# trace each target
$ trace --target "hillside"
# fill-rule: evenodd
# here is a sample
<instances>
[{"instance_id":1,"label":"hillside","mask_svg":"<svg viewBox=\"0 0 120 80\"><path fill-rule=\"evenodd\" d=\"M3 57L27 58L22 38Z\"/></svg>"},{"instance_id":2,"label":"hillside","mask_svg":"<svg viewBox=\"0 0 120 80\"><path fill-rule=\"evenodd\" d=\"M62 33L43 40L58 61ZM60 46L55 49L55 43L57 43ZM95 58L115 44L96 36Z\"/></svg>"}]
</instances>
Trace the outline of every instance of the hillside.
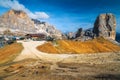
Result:
<instances>
[{"instance_id":1,"label":"hillside","mask_svg":"<svg viewBox=\"0 0 120 80\"><path fill-rule=\"evenodd\" d=\"M111 52L116 52L120 51L120 46L118 46L105 39L101 37L97 38L92 40L90 40L83 42L77 41L63 40L58 40L52 43L53 42L49 42L37 47L37 49L43 52L52 53L60 53L58 54L65 53L73 54L78 53L78 54L83 53L96 53Z\"/></svg>"},{"instance_id":2,"label":"hillside","mask_svg":"<svg viewBox=\"0 0 120 80\"><path fill-rule=\"evenodd\" d=\"M18 43L13 43L15 44L8 45L4 46L6 47L0 48L0 64L7 63L13 60L14 60L14 59L22 50L23 49L22 44Z\"/></svg>"}]
</instances>

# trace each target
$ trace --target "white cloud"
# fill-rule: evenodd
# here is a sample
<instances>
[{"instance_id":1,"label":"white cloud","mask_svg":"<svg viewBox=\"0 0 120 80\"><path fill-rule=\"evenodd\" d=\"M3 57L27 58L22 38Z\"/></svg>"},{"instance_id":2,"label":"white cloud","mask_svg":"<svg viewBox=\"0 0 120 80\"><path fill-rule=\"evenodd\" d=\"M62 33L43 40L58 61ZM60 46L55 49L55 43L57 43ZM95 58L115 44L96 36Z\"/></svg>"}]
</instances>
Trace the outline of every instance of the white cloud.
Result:
<instances>
[{"instance_id":1,"label":"white cloud","mask_svg":"<svg viewBox=\"0 0 120 80\"><path fill-rule=\"evenodd\" d=\"M37 12L33 13L22 4L21 4L16 0L0 0L0 6L7 8L13 9L16 10L21 10L27 13L28 16L34 19L42 19L40 18L45 19L46 19L50 17L44 12Z\"/></svg>"},{"instance_id":2,"label":"white cloud","mask_svg":"<svg viewBox=\"0 0 120 80\"><path fill-rule=\"evenodd\" d=\"M28 12L28 15L35 19L41 19L39 18L46 19L50 17L44 12L38 12L32 13Z\"/></svg>"}]
</instances>

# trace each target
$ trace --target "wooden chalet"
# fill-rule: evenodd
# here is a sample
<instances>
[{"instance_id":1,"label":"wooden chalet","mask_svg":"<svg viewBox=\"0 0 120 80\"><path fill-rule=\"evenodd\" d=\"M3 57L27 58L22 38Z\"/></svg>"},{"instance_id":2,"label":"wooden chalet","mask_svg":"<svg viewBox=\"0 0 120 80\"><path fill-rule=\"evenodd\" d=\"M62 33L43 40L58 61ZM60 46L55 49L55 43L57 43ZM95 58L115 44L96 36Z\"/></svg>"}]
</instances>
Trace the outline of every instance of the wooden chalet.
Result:
<instances>
[{"instance_id":1,"label":"wooden chalet","mask_svg":"<svg viewBox=\"0 0 120 80\"><path fill-rule=\"evenodd\" d=\"M37 40L45 40L46 39L46 35L44 34L27 34L24 36L28 39Z\"/></svg>"}]
</instances>

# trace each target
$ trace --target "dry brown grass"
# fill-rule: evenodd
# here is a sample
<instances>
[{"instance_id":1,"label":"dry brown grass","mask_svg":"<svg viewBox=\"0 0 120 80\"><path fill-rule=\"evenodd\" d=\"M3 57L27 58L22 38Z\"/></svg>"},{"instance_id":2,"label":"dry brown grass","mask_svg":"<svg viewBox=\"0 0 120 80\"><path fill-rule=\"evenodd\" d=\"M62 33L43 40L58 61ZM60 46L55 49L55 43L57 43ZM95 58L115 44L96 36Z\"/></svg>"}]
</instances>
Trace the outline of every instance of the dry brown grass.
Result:
<instances>
[{"instance_id":1,"label":"dry brown grass","mask_svg":"<svg viewBox=\"0 0 120 80\"><path fill-rule=\"evenodd\" d=\"M59 53L58 50L59 49L55 49L57 48L53 46L52 43L49 42L42 45L43 46L39 46L37 47L38 51L39 49L43 51L43 52L52 53Z\"/></svg>"},{"instance_id":2,"label":"dry brown grass","mask_svg":"<svg viewBox=\"0 0 120 80\"><path fill-rule=\"evenodd\" d=\"M49 42L50 43L46 43L42 45L37 47L37 49L43 52L52 53L67 53L71 54L78 53L98 53L102 52L100 53L107 52L115 52L120 51L120 46L118 46L105 39L101 37L100 38L96 38L96 39L83 42L77 41L64 40L60 40L56 41L57 45L58 46L53 46L55 45Z\"/></svg>"},{"instance_id":3,"label":"dry brown grass","mask_svg":"<svg viewBox=\"0 0 120 80\"><path fill-rule=\"evenodd\" d=\"M11 61L21 52L23 48L22 44L18 43L14 43L10 45L7 45L4 47L0 49L0 64L6 63Z\"/></svg>"}]
</instances>

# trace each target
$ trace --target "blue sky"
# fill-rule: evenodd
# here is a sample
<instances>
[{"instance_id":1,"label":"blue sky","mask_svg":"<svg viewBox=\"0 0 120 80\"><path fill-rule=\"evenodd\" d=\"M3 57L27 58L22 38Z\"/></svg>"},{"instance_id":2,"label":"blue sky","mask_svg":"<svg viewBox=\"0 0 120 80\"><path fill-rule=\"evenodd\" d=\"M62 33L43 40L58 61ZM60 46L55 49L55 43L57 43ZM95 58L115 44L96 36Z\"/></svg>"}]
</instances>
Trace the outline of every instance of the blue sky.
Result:
<instances>
[{"instance_id":1,"label":"blue sky","mask_svg":"<svg viewBox=\"0 0 120 80\"><path fill-rule=\"evenodd\" d=\"M21 7L25 10L27 9L28 14L30 12L35 14L34 17L39 19L39 20L48 22L53 25L55 25L58 29L62 31L62 32L75 31L79 28L81 27L85 29L90 28L92 28L94 24L94 22L97 16L102 13L112 13L116 16L117 22L117 32L119 32L120 30L120 0L2 0L0 2L1 7L0 5L0 14L2 14L11 8L15 8L13 7L3 5L3 3L4 1L8 1L8 3L12 2L17 1L20 6ZM41 14L42 16L38 16ZM14 2L13 4L15 4ZM18 7L19 9L19 6ZM39 13L36 13L37 12ZM42 11L42 14L41 13Z\"/></svg>"}]
</instances>

